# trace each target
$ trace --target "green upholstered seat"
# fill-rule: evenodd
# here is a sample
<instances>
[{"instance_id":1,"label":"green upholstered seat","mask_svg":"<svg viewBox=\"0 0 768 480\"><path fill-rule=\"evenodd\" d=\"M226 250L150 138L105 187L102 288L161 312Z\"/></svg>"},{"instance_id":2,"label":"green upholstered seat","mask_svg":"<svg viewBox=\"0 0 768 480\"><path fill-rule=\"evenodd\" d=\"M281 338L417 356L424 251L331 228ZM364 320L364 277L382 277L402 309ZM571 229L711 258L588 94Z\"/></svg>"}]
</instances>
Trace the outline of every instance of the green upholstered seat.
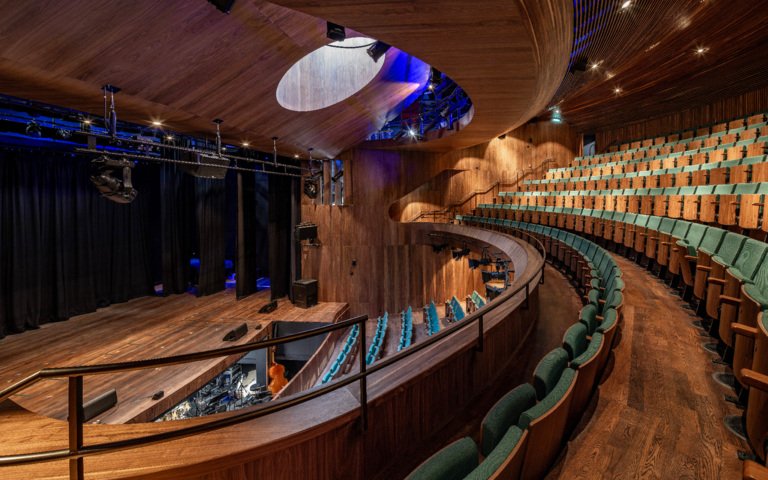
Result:
<instances>
[{"instance_id":1,"label":"green upholstered seat","mask_svg":"<svg viewBox=\"0 0 768 480\"><path fill-rule=\"evenodd\" d=\"M541 400L550 393L560 379L561 374L568 364L569 359L568 354L563 348L556 348L543 357L539 362L534 370L533 383L536 393L537 399Z\"/></svg>"},{"instance_id":2,"label":"green upholstered seat","mask_svg":"<svg viewBox=\"0 0 768 480\"><path fill-rule=\"evenodd\" d=\"M597 319L598 311L597 306L590 304L586 304L581 310L579 316L579 322L584 324L587 328L587 332L591 335L597 328L599 323Z\"/></svg>"},{"instance_id":3,"label":"green upholstered seat","mask_svg":"<svg viewBox=\"0 0 768 480\"><path fill-rule=\"evenodd\" d=\"M718 251L712 258L719 263L726 266L730 266L734 263L746 240L746 237L735 233L729 232L726 235Z\"/></svg>"},{"instance_id":4,"label":"green upholstered seat","mask_svg":"<svg viewBox=\"0 0 768 480\"><path fill-rule=\"evenodd\" d=\"M488 456L496 447L509 428L517 424L521 413L532 407L537 402L536 391L531 384L526 383L518 386L509 392L496 402L483 419L481 430L481 451L484 456Z\"/></svg>"},{"instance_id":5,"label":"green upholstered seat","mask_svg":"<svg viewBox=\"0 0 768 480\"><path fill-rule=\"evenodd\" d=\"M764 264L763 260L765 256L768 244L754 239L747 239L743 246L734 263L728 270L734 277L743 282L750 280L756 275L758 269L762 264L762 267L768 269L768 265Z\"/></svg>"},{"instance_id":6,"label":"green upholstered seat","mask_svg":"<svg viewBox=\"0 0 768 480\"><path fill-rule=\"evenodd\" d=\"M482 480L490 478L504 463L520 442L524 435L524 431L515 425L509 428L497 444L495 448L485 456L484 461L465 477L464 480Z\"/></svg>"},{"instance_id":7,"label":"green upholstered seat","mask_svg":"<svg viewBox=\"0 0 768 480\"><path fill-rule=\"evenodd\" d=\"M687 249L689 255L695 255L697 249L702 243L708 227L702 224L696 223L691 223L689 229L684 238L677 241L677 245L686 249Z\"/></svg>"},{"instance_id":8,"label":"green upholstered seat","mask_svg":"<svg viewBox=\"0 0 768 480\"><path fill-rule=\"evenodd\" d=\"M565 368L558 377L556 382L545 397L539 401L536 405L522 413L519 420L518 425L521 429L527 428L532 422L546 413L554 407L566 393L570 387L575 377L576 371L570 368Z\"/></svg>"},{"instance_id":9,"label":"green upholstered seat","mask_svg":"<svg viewBox=\"0 0 768 480\"><path fill-rule=\"evenodd\" d=\"M726 234L726 231L718 228L708 228L703 240L698 249L709 255L714 255L718 250Z\"/></svg>"},{"instance_id":10,"label":"green upholstered seat","mask_svg":"<svg viewBox=\"0 0 768 480\"><path fill-rule=\"evenodd\" d=\"M582 353L571 360L570 365L571 368L577 369L586 363L598 353L604 340L603 333L596 331L592 336L586 348L582 352Z\"/></svg>"},{"instance_id":11,"label":"green upholstered seat","mask_svg":"<svg viewBox=\"0 0 768 480\"><path fill-rule=\"evenodd\" d=\"M477 447L472 439L467 436L448 445L433 455L420 465L406 477L406 480L461 480L471 473L479 465Z\"/></svg>"},{"instance_id":12,"label":"green upholstered seat","mask_svg":"<svg viewBox=\"0 0 768 480\"><path fill-rule=\"evenodd\" d=\"M582 354L588 346L587 334L587 327L581 323L575 323L568 328L565 333L563 339L563 348L568 354L568 358L572 360Z\"/></svg>"}]
</instances>

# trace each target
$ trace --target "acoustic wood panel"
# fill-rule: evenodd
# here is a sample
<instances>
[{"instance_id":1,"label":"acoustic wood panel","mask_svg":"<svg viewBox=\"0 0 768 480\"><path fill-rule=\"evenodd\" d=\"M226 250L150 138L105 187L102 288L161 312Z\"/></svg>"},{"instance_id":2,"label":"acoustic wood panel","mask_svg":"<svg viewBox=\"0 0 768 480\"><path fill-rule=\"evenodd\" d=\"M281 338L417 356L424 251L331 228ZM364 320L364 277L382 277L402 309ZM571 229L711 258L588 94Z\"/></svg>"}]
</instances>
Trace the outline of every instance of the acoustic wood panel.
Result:
<instances>
[{"instance_id":1,"label":"acoustic wood panel","mask_svg":"<svg viewBox=\"0 0 768 480\"><path fill-rule=\"evenodd\" d=\"M768 32L765 28L765 3L761 1L734 2L706 0L636 0L629 2L613 0L577 0L575 4L575 31L571 57L571 65L581 58L589 59L586 72L567 73L551 104L559 103L565 120L581 131L587 132L643 118L652 117L686 109L759 88L768 84Z\"/></svg>"},{"instance_id":2,"label":"acoustic wood panel","mask_svg":"<svg viewBox=\"0 0 768 480\"><path fill-rule=\"evenodd\" d=\"M117 97L119 118L149 125L150 118L161 119L169 129L212 136L212 118L223 118L225 139L235 144L247 140L254 149L271 150L271 136L280 137L282 153L303 153L312 146L318 156L331 156L354 145L379 128L396 105L414 90L409 82L392 82L381 74L363 90L339 104L314 112L292 112L279 107L275 88L288 68L308 53L329 42L324 33L326 17L364 34L379 38L444 70L466 89L475 103L475 119L467 130L451 137L450 144L437 143L434 148L478 144L514 127L538 111L555 90L565 70L565 59L571 42L570 29L549 28L569 23L573 13L567 0L492 2L451 1L358 3L354 2L323 2L321 6L290 1L280 3L306 11L302 13L259 0L236 1L230 15L222 14L206 1L122 1L16 2L7 0L0 3L4 15L0 19L4 40L0 48L0 89L2 93L102 114L101 86L109 82L124 89ZM398 49L391 49L385 62L393 62Z\"/></svg>"},{"instance_id":3,"label":"acoustic wood panel","mask_svg":"<svg viewBox=\"0 0 768 480\"><path fill-rule=\"evenodd\" d=\"M414 149L445 150L465 147L485 142L524 123L546 105L565 74L568 54L572 40L572 2L565 0L495 0L479 2L468 0L430 0L415 2L408 0L379 0L364 2L349 0L334 0L319 2L311 0L276 0L275 3L344 25L407 51L444 72L461 86L472 99L474 110L472 122L462 131L443 138L408 146Z\"/></svg>"},{"instance_id":4,"label":"acoustic wood panel","mask_svg":"<svg viewBox=\"0 0 768 480\"><path fill-rule=\"evenodd\" d=\"M684 130L726 122L731 119L742 118L758 112L768 112L768 86L750 92L718 100L708 104L675 112L665 115L604 129L599 129L596 133L596 148L600 151L606 151L611 146L631 141L678 133Z\"/></svg>"}]
</instances>

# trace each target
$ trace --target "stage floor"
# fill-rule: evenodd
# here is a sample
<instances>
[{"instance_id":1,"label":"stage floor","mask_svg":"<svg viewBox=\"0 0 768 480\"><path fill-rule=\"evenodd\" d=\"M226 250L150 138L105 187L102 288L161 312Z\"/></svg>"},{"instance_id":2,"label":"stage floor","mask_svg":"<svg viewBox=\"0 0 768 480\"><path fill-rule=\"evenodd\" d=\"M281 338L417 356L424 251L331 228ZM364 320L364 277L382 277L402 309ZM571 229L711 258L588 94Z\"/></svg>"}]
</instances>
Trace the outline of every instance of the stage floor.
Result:
<instances>
[{"instance_id":1,"label":"stage floor","mask_svg":"<svg viewBox=\"0 0 768 480\"><path fill-rule=\"evenodd\" d=\"M39 329L0 339L0 386L6 387L43 368L100 364L169 356L246 343L265 337L272 321L299 321L332 322L347 313L347 303L322 303L310 309L295 308L287 299L279 300L277 309L269 314L258 314L258 310L269 301L269 290L264 290L236 302L232 289L202 298L186 294L163 297L143 297L109 307L62 322L47 324ZM91 422L122 423L150 421L191 394L236 360L239 356L154 369L86 377L84 383L84 398L85 402L113 388L117 390L118 404ZM67 417L67 379L43 380L11 398L14 402L31 411L62 420ZM248 324L248 334L236 342L222 341L225 334L242 323ZM164 397L157 401L151 399L152 395L162 389Z\"/></svg>"}]
</instances>

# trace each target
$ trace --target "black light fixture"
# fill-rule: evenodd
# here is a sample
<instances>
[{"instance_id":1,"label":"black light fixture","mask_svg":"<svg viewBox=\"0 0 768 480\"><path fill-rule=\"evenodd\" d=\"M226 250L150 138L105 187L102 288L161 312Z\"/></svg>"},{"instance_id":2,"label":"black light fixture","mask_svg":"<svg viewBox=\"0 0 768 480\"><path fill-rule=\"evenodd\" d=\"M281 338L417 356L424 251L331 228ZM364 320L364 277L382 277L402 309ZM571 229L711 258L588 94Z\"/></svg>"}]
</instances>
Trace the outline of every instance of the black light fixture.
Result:
<instances>
[{"instance_id":1,"label":"black light fixture","mask_svg":"<svg viewBox=\"0 0 768 480\"><path fill-rule=\"evenodd\" d=\"M228 14L230 13L234 3L235 3L235 0L208 0L211 4L215 6L217 9L223 13Z\"/></svg>"},{"instance_id":2,"label":"black light fixture","mask_svg":"<svg viewBox=\"0 0 768 480\"><path fill-rule=\"evenodd\" d=\"M367 50L368 55L376 62L392 47L390 45L380 41L377 41L371 45Z\"/></svg>"},{"instance_id":3,"label":"black light fixture","mask_svg":"<svg viewBox=\"0 0 768 480\"><path fill-rule=\"evenodd\" d=\"M25 131L26 135L34 137L41 137L42 131L40 125L33 119L28 122L26 126Z\"/></svg>"},{"instance_id":4,"label":"black light fixture","mask_svg":"<svg viewBox=\"0 0 768 480\"><path fill-rule=\"evenodd\" d=\"M345 28L342 26L331 22L327 22L327 37L332 40L337 42L341 42L346 40L346 35Z\"/></svg>"},{"instance_id":5,"label":"black light fixture","mask_svg":"<svg viewBox=\"0 0 768 480\"><path fill-rule=\"evenodd\" d=\"M136 189L132 187L131 174L134 162L125 158L117 159L106 156L102 156L90 162L96 172L89 178L104 197L114 202L124 204L131 203L136 197L138 193ZM122 178L115 177L113 172L117 169L122 170Z\"/></svg>"},{"instance_id":6,"label":"black light fixture","mask_svg":"<svg viewBox=\"0 0 768 480\"><path fill-rule=\"evenodd\" d=\"M428 88L430 91L434 91L440 83L442 79L442 72L434 67L431 67L430 78Z\"/></svg>"}]
</instances>

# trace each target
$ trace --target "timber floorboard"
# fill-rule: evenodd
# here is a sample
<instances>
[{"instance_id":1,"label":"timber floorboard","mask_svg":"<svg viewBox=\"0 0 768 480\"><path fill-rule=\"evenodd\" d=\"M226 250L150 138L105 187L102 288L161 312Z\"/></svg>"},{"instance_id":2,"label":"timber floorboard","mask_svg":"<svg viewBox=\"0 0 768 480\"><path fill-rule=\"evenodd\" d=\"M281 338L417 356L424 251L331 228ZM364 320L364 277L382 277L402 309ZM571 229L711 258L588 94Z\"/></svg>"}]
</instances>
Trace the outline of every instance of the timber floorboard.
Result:
<instances>
[{"instance_id":1,"label":"timber floorboard","mask_svg":"<svg viewBox=\"0 0 768 480\"><path fill-rule=\"evenodd\" d=\"M308 309L297 308L285 299L280 299L276 310L269 314L261 314L257 311L270 301L270 290L263 290L238 301L231 289L200 298L186 293L164 297L147 296L117 304L61 322L45 324L40 328L0 339L0 386L5 387L43 368L100 364L169 356L206 350L255 341L267 335L272 321L311 321L332 322L349 309L347 304L325 302ZM119 404L93 420L103 423L123 423L150 420L185 398L239 358L235 356L148 370L138 370L106 375L84 377L84 401L112 388L117 390ZM67 394L67 379L51 379L38 382L10 398L19 405L39 414L62 420L66 418ZM248 324L248 333L237 342L223 342L223 335L242 323ZM152 400L152 394L164 390L164 397L159 401Z\"/></svg>"},{"instance_id":2,"label":"timber floorboard","mask_svg":"<svg viewBox=\"0 0 768 480\"><path fill-rule=\"evenodd\" d=\"M741 415L740 409L724 400L724 395L733 393L712 379L712 373L725 371L726 367L712 364L714 355L704 350L701 344L708 341L692 323L696 318L673 291L646 270L614 253L626 283L623 319L617 343L603 375L598 393L592 400L568 445L549 474L547 479L741 479L741 463L737 457L737 451L748 447L724 427L724 415Z\"/></svg>"}]
</instances>

